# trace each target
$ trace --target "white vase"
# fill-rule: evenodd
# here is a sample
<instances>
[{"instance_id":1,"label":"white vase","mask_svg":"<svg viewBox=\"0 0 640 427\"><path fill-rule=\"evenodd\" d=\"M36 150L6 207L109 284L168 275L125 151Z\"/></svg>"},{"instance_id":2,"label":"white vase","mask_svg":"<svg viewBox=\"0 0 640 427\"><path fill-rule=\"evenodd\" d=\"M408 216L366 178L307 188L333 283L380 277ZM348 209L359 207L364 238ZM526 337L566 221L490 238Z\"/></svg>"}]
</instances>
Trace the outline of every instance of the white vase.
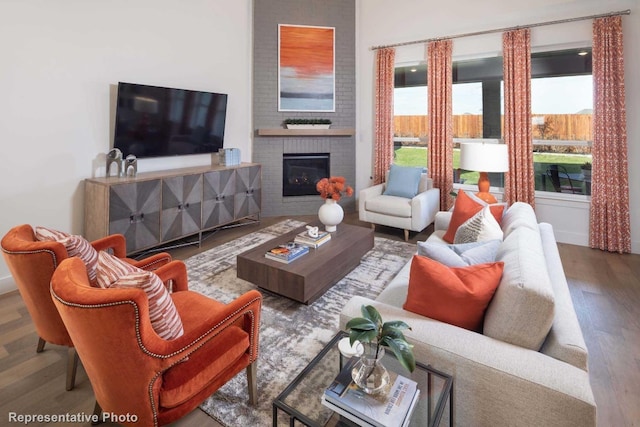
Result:
<instances>
[{"instance_id":1,"label":"white vase","mask_svg":"<svg viewBox=\"0 0 640 427\"><path fill-rule=\"evenodd\" d=\"M326 199L324 204L320 208L318 212L318 216L321 223L325 225L325 230L328 232L335 232L337 229L337 225L341 223L344 217L344 212L341 206L333 199Z\"/></svg>"}]
</instances>

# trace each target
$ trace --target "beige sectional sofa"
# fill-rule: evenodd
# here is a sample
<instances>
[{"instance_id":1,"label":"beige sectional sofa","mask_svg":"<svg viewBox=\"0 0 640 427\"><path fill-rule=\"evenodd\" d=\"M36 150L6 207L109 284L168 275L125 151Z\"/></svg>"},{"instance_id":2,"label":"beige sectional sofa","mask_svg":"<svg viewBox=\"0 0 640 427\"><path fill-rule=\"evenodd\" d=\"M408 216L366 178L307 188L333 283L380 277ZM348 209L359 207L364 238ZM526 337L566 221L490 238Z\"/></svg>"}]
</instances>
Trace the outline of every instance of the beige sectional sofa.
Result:
<instances>
[{"instance_id":1,"label":"beige sectional sofa","mask_svg":"<svg viewBox=\"0 0 640 427\"><path fill-rule=\"evenodd\" d=\"M552 228L549 224L537 222L534 211L528 204L515 203L505 212L501 226L505 236L495 259L505 263L502 279L486 311L482 334L474 332L422 316L402 309L407 295L411 260L397 275L375 301L357 296L350 300L341 312L340 325L342 329L349 319L360 316L360 306L371 304L379 310L384 320L403 320L413 328L405 336L413 344L416 360L453 375L453 426L596 426L596 407L587 370L587 350L570 295ZM448 225L451 212L439 212L436 218L435 231L427 242L441 242Z\"/></svg>"}]
</instances>

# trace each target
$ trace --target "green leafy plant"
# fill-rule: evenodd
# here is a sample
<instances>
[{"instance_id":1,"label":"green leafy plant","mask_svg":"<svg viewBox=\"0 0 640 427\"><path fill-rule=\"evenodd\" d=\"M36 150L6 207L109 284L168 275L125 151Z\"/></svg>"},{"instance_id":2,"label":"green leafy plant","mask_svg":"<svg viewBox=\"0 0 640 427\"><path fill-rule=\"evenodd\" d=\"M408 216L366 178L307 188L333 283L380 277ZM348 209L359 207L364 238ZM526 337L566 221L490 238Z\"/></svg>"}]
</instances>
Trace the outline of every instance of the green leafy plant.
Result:
<instances>
[{"instance_id":1,"label":"green leafy plant","mask_svg":"<svg viewBox=\"0 0 640 427\"><path fill-rule=\"evenodd\" d=\"M407 329L411 330L410 326L402 321L392 321L384 322L376 308L370 305L361 307L362 317L351 319L345 326L349 330L350 344L353 346L356 340L362 343L374 343L376 346L376 359L381 346L391 349L401 365L411 372L415 369L415 360L412 349L413 346L407 342L402 331Z\"/></svg>"},{"instance_id":2,"label":"green leafy plant","mask_svg":"<svg viewBox=\"0 0 640 427\"><path fill-rule=\"evenodd\" d=\"M299 125L300 124L307 124L316 125L314 124L323 125L329 125L332 123L331 120L327 119L305 118L287 118L284 122L285 126L287 124Z\"/></svg>"}]
</instances>

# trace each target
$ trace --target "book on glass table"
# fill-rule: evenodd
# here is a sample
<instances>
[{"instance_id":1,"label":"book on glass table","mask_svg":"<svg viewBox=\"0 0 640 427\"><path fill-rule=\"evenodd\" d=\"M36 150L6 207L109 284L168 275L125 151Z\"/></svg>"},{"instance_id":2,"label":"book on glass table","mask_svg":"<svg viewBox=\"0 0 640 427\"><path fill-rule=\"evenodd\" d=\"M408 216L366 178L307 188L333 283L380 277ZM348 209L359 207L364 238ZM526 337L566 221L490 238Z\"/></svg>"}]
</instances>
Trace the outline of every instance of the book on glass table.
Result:
<instances>
[{"instance_id":1,"label":"book on glass table","mask_svg":"<svg viewBox=\"0 0 640 427\"><path fill-rule=\"evenodd\" d=\"M390 390L385 394L372 395L365 393L354 384L351 378L351 371L355 362L358 358L353 356L334 381L325 391L321 399L322 404L355 423L361 426L386 427L403 427L408 426L414 409L419 399L420 392L415 381L398 374Z\"/></svg>"},{"instance_id":2,"label":"book on glass table","mask_svg":"<svg viewBox=\"0 0 640 427\"><path fill-rule=\"evenodd\" d=\"M318 233L318 237L310 237L307 231L303 231L294 237L294 242L307 246L311 248L317 248L331 239L331 234L326 231L321 231Z\"/></svg>"},{"instance_id":3,"label":"book on glass table","mask_svg":"<svg viewBox=\"0 0 640 427\"><path fill-rule=\"evenodd\" d=\"M265 257L279 262L285 263L289 263L303 256L309 252L309 247L293 242L288 242L288 243L274 247L265 253Z\"/></svg>"}]
</instances>

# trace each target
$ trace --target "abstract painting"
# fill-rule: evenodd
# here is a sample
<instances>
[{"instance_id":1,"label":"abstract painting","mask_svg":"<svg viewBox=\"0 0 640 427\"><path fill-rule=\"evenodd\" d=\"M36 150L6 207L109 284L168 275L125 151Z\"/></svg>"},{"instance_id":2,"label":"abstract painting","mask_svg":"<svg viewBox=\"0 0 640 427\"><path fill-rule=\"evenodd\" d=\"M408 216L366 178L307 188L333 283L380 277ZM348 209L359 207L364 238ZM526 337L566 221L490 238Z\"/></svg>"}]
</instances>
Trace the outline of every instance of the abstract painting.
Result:
<instances>
[{"instance_id":1,"label":"abstract painting","mask_svg":"<svg viewBox=\"0 0 640 427\"><path fill-rule=\"evenodd\" d=\"M279 84L278 111L306 111L335 112L335 27L326 27L291 25L279 24Z\"/></svg>"}]
</instances>

